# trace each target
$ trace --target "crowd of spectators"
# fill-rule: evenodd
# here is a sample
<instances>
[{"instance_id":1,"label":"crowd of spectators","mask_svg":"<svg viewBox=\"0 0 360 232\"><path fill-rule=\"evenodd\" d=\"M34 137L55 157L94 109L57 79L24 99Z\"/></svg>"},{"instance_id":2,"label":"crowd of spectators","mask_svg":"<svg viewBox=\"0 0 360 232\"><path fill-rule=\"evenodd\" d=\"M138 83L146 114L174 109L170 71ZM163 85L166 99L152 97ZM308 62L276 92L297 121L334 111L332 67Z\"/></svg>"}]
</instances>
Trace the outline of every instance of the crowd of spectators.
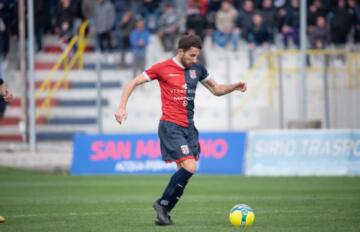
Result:
<instances>
[{"instance_id":1,"label":"crowd of spectators","mask_svg":"<svg viewBox=\"0 0 360 232\"><path fill-rule=\"evenodd\" d=\"M140 61L145 56L146 47L149 43L149 35L153 34L159 37L164 51L169 52L174 51L177 39L181 33L197 33L202 39L209 35L216 46L221 47L231 46L234 51L238 50L240 40L246 41L248 50L273 45L284 48L300 46L299 32L300 22L300 0L131 0L34 0L36 48L39 52L43 49L42 38L43 34L57 34L63 47L76 32L80 21L86 19L91 23L89 32L96 40L96 47L103 52L117 51L121 53L120 66L126 66L126 53L131 50ZM360 2L356 0L307 0L308 15L307 20L308 47L314 49L323 49L331 45L338 46L343 46L349 43L360 43ZM9 49L9 36L18 34L17 0L0 0L0 58L5 57Z\"/></svg>"}]
</instances>

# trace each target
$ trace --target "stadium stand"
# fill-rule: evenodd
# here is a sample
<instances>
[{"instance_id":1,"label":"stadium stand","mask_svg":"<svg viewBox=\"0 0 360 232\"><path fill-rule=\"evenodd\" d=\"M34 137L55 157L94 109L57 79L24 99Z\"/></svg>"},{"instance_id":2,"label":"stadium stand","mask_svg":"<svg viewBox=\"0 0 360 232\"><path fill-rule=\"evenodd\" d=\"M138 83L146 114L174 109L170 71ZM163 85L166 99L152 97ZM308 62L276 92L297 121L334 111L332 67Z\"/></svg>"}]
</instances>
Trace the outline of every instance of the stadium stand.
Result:
<instances>
[{"instance_id":1,"label":"stadium stand","mask_svg":"<svg viewBox=\"0 0 360 232\"><path fill-rule=\"evenodd\" d=\"M220 82L230 82L241 78L248 81L249 93L245 96L232 95L227 98L212 98L209 102L210 95L201 85L198 90L196 120L201 130L233 130L279 128L279 84L278 80L279 72L278 56L282 57L284 100L284 121L296 120L298 113L298 76L299 54L280 50L285 47L296 48L297 42L283 44L283 34L288 32L290 37L295 35L291 28L297 26L297 0L287 1L228 1L238 15L234 24L241 36L237 42L237 48L230 44L218 46L218 42L212 33L216 30L216 14L224 1L188 1L188 16L181 10L185 1L151 1L143 6L138 0L129 4L121 0L106 1L115 8L115 23L110 34L113 49L106 49L101 54L103 119L101 123L106 133L117 133L119 129L113 117L113 113L121 93L121 86L132 78L131 65L133 61L132 51L128 50L127 39L121 32L130 31L137 19L144 19L147 27L151 31L150 42L147 51L146 63L151 64L172 56L172 49L164 45L164 41L157 30L165 24L163 14L170 4L175 6L175 12L181 17L175 31L201 34L204 39L203 59L213 77ZM332 68L328 74L331 106L330 111L331 127L359 127L356 117L360 114L357 109L345 106L344 101L352 103L359 94L358 66L360 57L356 56L358 28L360 24L359 3L352 1L336 4L329 1L314 0L309 2L308 32L312 48L346 48L337 54L332 53L328 66ZM66 84L61 85L51 101L51 118L39 117L37 121L37 135L39 140L71 140L73 133L96 133L98 123L96 105L96 82L97 42L92 40L85 49L83 69L74 68L69 71ZM51 5L46 1L40 1L36 8L44 23L36 24L37 39L36 70L36 85L38 89L48 75L69 41L63 37L69 33L75 35L80 24L79 18L91 19L98 8L87 1L62 0L63 5L70 4L71 10L64 11L54 0ZM159 92L155 83L150 83L134 94L133 101L128 110L131 118L120 130L124 132L156 131L157 125L152 119L160 117ZM308 98L313 100L307 102L309 118L324 122L326 118L323 108L323 82L325 53L319 55L313 53L308 55ZM22 92L14 91L16 99L7 109L3 119L0 119L0 141L20 141L24 139L25 126L22 105ZM18 74L16 45L12 43L8 60L9 66L6 70L9 86L21 90L21 80L17 79ZM245 15L261 17L265 23L260 30L267 29L270 36L264 44L259 33L254 26L250 33L252 22L244 20ZM15 26L8 15L14 11L14 6L6 5L8 11L0 15L11 28ZM315 34L317 18L326 19L326 30L319 34ZM331 37L331 32L343 30L346 36L345 44L340 43L342 38ZM75 26L63 34L54 28L60 29L64 22ZM125 12L133 12L127 29L121 24L129 15ZM93 26L90 22L88 36L93 39ZM195 28L193 22L201 22L202 28ZM337 20L343 14L345 22L339 24ZM43 97L37 99L37 106L41 105ZM346 21L347 17L353 19L350 26ZM64 71L62 65L56 73ZM15 31L10 31L12 37L16 36ZM45 12L59 12L53 15ZM188 23L180 24L188 18ZM55 85L54 79L50 85Z\"/></svg>"}]
</instances>

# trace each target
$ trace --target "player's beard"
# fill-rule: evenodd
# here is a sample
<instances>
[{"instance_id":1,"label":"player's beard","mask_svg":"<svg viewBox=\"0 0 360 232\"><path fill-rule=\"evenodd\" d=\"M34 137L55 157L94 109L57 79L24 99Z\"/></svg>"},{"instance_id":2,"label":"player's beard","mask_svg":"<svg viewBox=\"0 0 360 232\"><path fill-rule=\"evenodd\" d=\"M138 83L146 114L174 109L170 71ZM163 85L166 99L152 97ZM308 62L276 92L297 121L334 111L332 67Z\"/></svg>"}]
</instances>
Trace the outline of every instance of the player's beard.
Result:
<instances>
[{"instance_id":1,"label":"player's beard","mask_svg":"<svg viewBox=\"0 0 360 232\"><path fill-rule=\"evenodd\" d=\"M182 65L187 68L192 67L190 66L194 65L187 62L186 61L185 57L182 57L181 60Z\"/></svg>"}]
</instances>

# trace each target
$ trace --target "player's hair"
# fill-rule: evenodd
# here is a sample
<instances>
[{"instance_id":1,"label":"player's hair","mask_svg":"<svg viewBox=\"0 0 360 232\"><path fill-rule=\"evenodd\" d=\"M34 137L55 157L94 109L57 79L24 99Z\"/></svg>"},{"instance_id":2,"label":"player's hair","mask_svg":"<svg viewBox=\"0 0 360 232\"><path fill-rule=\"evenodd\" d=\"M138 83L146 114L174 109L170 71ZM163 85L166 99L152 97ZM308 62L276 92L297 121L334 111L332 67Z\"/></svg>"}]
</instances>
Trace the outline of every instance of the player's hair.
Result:
<instances>
[{"instance_id":1,"label":"player's hair","mask_svg":"<svg viewBox=\"0 0 360 232\"><path fill-rule=\"evenodd\" d=\"M181 37L178 43L178 49L182 49L185 51L186 51L192 47L193 47L197 48L201 50L202 48L202 43L201 39L198 35L190 34L186 34Z\"/></svg>"}]
</instances>

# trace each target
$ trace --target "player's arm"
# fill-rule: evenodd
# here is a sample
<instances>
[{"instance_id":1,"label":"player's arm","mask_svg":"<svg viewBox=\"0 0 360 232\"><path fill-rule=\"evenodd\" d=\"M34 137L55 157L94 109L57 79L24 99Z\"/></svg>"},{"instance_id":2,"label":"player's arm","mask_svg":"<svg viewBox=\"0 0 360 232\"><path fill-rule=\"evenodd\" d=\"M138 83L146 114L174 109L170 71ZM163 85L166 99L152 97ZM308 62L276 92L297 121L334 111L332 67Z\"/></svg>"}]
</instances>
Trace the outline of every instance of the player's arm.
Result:
<instances>
[{"instance_id":1,"label":"player's arm","mask_svg":"<svg viewBox=\"0 0 360 232\"><path fill-rule=\"evenodd\" d=\"M236 82L238 83L228 84L221 84L217 83L214 79L210 78L205 80L201 83L208 89L209 89L212 94L216 96L221 96L232 92L237 90L238 91L245 92L247 88L246 83L242 81Z\"/></svg>"},{"instance_id":2,"label":"player's arm","mask_svg":"<svg viewBox=\"0 0 360 232\"><path fill-rule=\"evenodd\" d=\"M2 96L6 102L10 102L13 98L13 95L11 93L6 87L2 80L0 78L0 96Z\"/></svg>"},{"instance_id":3,"label":"player's arm","mask_svg":"<svg viewBox=\"0 0 360 232\"><path fill-rule=\"evenodd\" d=\"M140 74L134 79L127 83L123 90L119 106L116 112L115 113L115 117L117 121L121 124L125 120L127 116L126 107L128 100L134 89L138 86L148 81L148 79L142 74Z\"/></svg>"}]
</instances>

